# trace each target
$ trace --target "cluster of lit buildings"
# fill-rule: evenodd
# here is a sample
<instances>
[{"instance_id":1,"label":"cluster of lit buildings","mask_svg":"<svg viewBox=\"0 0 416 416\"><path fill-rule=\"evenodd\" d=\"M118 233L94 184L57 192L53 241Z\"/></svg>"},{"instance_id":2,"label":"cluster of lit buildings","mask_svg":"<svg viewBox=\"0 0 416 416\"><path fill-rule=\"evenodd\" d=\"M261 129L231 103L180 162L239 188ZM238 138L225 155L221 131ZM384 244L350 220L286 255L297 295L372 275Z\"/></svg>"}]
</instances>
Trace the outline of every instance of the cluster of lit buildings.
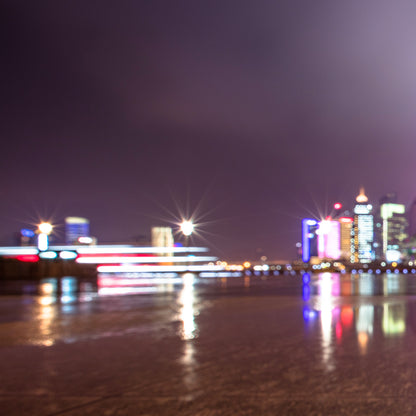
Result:
<instances>
[{"instance_id":1,"label":"cluster of lit buildings","mask_svg":"<svg viewBox=\"0 0 416 416\"><path fill-rule=\"evenodd\" d=\"M311 218L303 218L302 223L302 241L301 245L303 262L308 263L319 262L323 259L339 260L350 263L370 263L374 261L399 262L404 259L415 256L412 247L412 239L416 234L416 200L407 211L404 204L398 203L396 194L389 194L380 199L377 209L370 203L362 188L351 211L343 211L340 203L334 204L334 215L318 220Z\"/></svg>"},{"instance_id":2,"label":"cluster of lit buildings","mask_svg":"<svg viewBox=\"0 0 416 416\"><path fill-rule=\"evenodd\" d=\"M164 273L176 274L190 272L216 273L225 270L225 263L218 261L218 257L203 255L209 249L202 247L192 247L188 244L195 227L192 221L184 220L180 225L180 232L185 240L184 245L175 241L172 227L152 227L150 245L142 246L127 244L98 245L96 238L90 236L89 220L81 217L66 217L65 222L65 245L50 244L49 238L53 231L53 227L50 223L42 222L36 230L24 229L20 231L18 245L14 247L0 247L0 257L35 263L44 260L58 260L65 261L72 260L81 266L95 265L98 272L102 274L124 274L128 277L141 277ZM103 281L108 283L109 279Z\"/></svg>"}]
</instances>

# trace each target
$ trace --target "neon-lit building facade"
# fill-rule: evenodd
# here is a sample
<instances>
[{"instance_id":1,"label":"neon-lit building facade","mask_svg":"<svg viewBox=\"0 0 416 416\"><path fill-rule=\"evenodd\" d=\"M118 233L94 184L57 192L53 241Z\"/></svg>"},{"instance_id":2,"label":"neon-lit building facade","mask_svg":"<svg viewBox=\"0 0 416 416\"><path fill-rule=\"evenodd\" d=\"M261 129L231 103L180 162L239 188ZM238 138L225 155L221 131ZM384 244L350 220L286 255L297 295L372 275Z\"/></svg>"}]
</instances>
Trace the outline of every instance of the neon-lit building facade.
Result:
<instances>
[{"instance_id":1,"label":"neon-lit building facade","mask_svg":"<svg viewBox=\"0 0 416 416\"><path fill-rule=\"evenodd\" d=\"M77 244L79 239L83 237L90 237L90 224L88 219L80 217L65 217L65 228L66 244Z\"/></svg>"},{"instance_id":2,"label":"neon-lit building facade","mask_svg":"<svg viewBox=\"0 0 416 416\"><path fill-rule=\"evenodd\" d=\"M368 263L374 261L374 252L373 248L374 234L374 221L372 213L373 208L371 204L368 204L368 199L364 192L364 189L361 189L359 194L356 199L357 203L354 208L354 217L351 237L351 263Z\"/></svg>"},{"instance_id":3,"label":"neon-lit building facade","mask_svg":"<svg viewBox=\"0 0 416 416\"><path fill-rule=\"evenodd\" d=\"M328 219L329 220L323 220L319 222L318 237L318 257L322 259L339 259L341 251L340 248L340 223L336 221Z\"/></svg>"},{"instance_id":4,"label":"neon-lit building facade","mask_svg":"<svg viewBox=\"0 0 416 416\"><path fill-rule=\"evenodd\" d=\"M416 236L416 199L415 199L410 206L408 211L409 225L409 236L412 237Z\"/></svg>"},{"instance_id":5,"label":"neon-lit building facade","mask_svg":"<svg viewBox=\"0 0 416 416\"><path fill-rule=\"evenodd\" d=\"M151 242L153 247L173 247L174 243L173 232L171 227L152 227L151 232ZM174 254L170 251L164 254L168 256L172 256Z\"/></svg>"},{"instance_id":6,"label":"neon-lit building facade","mask_svg":"<svg viewBox=\"0 0 416 416\"><path fill-rule=\"evenodd\" d=\"M353 222L353 218L349 217L342 217L339 219L340 227L340 257L344 259L350 260L351 256L351 237Z\"/></svg>"},{"instance_id":7,"label":"neon-lit building facade","mask_svg":"<svg viewBox=\"0 0 416 416\"><path fill-rule=\"evenodd\" d=\"M313 219L306 218L302 220L302 261L306 263L310 261L311 257L315 257L318 256L318 238L317 231L319 227L319 222Z\"/></svg>"},{"instance_id":8,"label":"neon-lit building facade","mask_svg":"<svg viewBox=\"0 0 416 416\"><path fill-rule=\"evenodd\" d=\"M408 236L408 221L405 215L405 207L403 204L391 203L386 203L381 205L380 210L380 214L382 221L382 239L383 257L389 261L396 261L400 259L402 245L404 241Z\"/></svg>"}]
</instances>

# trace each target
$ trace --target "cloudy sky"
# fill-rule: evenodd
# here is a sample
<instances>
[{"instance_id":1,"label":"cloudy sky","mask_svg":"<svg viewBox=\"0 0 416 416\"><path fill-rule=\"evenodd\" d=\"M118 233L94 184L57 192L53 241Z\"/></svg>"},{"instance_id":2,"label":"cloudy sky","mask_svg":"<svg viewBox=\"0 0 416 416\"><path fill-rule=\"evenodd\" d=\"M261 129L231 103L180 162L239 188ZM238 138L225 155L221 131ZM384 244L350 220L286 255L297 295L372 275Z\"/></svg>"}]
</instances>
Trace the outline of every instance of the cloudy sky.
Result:
<instances>
[{"instance_id":1,"label":"cloudy sky","mask_svg":"<svg viewBox=\"0 0 416 416\"><path fill-rule=\"evenodd\" d=\"M0 133L2 138L0 229L1 243L10 244L13 232L47 218L56 224L56 239L63 237L63 217L71 215L88 217L99 242L146 240L153 225L173 225L180 215L193 214L200 225L194 244L207 245L223 259L293 259L300 236L300 218L328 211L336 200L351 208L361 185L374 205L384 193L396 191L401 202L408 204L415 198L416 106L416 4L412 1L264 1L228 0L214 1L66 1L3 1L0 15L2 36Z\"/></svg>"}]
</instances>

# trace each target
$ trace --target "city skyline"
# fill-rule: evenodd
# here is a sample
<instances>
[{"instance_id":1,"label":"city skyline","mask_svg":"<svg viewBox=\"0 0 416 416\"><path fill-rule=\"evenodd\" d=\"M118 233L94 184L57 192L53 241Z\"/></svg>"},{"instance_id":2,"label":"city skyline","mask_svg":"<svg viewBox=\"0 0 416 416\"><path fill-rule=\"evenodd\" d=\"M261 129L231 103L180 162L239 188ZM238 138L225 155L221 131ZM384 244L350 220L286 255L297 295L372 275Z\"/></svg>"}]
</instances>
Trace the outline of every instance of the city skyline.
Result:
<instances>
[{"instance_id":1,"label":"city skyline","mask_svg":"<svg viewBox=\"0 0 416 416\"><path fill-rule=\"evenodd\" d=\"M353 210L343 209L342 203L335 203L331 214L317 219L311 218L302 218L302 243L298 244L303 262L316 264L329 259L355 264L364 264L379 261L395 264L408 261L412 262L415 255L415 243L416 235L413 228L413 221L415 201L408 208L403 204L399 203L396 193L392 192L381 197L375 205L367 198L363 186L357 196Z\"/></svg>"},{"instance_id":2,"label":"city skyline","mask_svg":"<svg viewBox=\"0 0 416 416\"><path fill-rule=\"evenodd\" d=\"M407 207L398 201L397 193L391 192L382 196L377 201L370 201L366 195L363 186L356 197L354 205L346 206L339 202L334 203L326 210L321 210L318 216L302 219L300 237L296 243L297 251L287 262L302 259L305 263L309 263L310 257L329 258L346 260L350 258L353 263L359 262L364 263L377 259L384 258L390 233L402 233L406 233L400 239L415 237L411 227L412 219L412 212L416 199ZM111 243L126 243L144 246L170 246L177 243L182 244L197 243L203 239L202 223L192 223L193 216L187 216L192 221L187 221L185 217L181 217L182 222L170 222L169 226L154 225L150 230L146 230L138 236ZM86 218L70 216L64 219L64 224L51 223L51 241L55 244L102 244L103 240L98 242L96 237L90 234L89 229L90 220ZM346 246L351 246L348 250L353 248L349 241L358 231L360 226L358 221L353 228L354 219L358 213L357 222L361 214L371 214L371 231L366 231L370 245L365 250L369 252L361 262L358 258L358 246L355 247L356 253L345 254ZM16 230L13 237L14 243L27 245L29 232L33 239L37 230L40 225L36 223L26 228L21 229L20 233ZM316 247L313 251L305 236L312 232L318 236L320 229L326 229L324 237L315 241ZM155 233L168 233L163 239L170 240L169 244L155 243L158 238ZM246 260L277 260L265 257L261 259L246 257ZM388 231L389 224L392 220L393 227L392 231ZM299 255L299 247L302 247L302 256ZM77 241L79 236L87 241ZM110 243L108 239L103 243ZM377 231L377 222L380 227ZM37 244L33 241L32 246ZM373 242L377 244L372 247Z\"/></svg>"},{"instance_id":3,"label":"city skyline","mask_svg":"<svg viewBox=\"0 0 416 416\"><path fill-rule=\"evenodd\" d=\"M416 5L405 2L349 2L345 4L299 2L235 1L220 3L133 2L88 4L78 1L67 4L43 1L32 4L25 2L5 2L1 19L5 40L0 133L4 146L1 170L0 242L7 243L14 232L45 219L63 225L65 216L81 216L91 220L91 232L99 241L125 241L149 234L152 226L168 226L194 214L202 239L196 240L221 258L291 260L295 255L301 218L329 209L333 202L352 203L360 186L364 186L371 202L394 190L407 208L416 197L412 179L416 173L414 162L416 87L414 73L416 29L412 18Z\"/></svg>"}]
</instances>

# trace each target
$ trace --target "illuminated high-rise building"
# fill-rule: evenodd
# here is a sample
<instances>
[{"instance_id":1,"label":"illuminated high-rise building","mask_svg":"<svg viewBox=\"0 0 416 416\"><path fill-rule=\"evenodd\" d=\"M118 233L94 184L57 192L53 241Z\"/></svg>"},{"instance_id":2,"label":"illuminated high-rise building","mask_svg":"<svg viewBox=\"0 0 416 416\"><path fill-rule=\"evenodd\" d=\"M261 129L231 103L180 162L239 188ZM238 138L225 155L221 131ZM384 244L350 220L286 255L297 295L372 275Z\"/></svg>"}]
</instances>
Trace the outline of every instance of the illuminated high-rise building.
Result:
<instances>
[{"instance_id":1,"label":"illuminated high-rise building","mask_svg":"<svg viewBox=\"0 0 416 416\"><path fill-rule=\"evenodd\" d=\"M174 247L174 241L172 229L171 227L152 227L151 232L151 242L153 247ZM171 251L166 253L160 253L166 256L170 256L173 255Z\"/></svg>"},{"instance_id":2,"label":"illuminated high-rise building","mask_svg":"<svg viewBox=\"0 0 416 416\"><path fill-rule=\"evenodd\" d=\"M409 220L409 236L411 237L415 237L416 235L416 199L415 199L409 208L408 218Z\"/></svg>"},{"instance_id":3,"label":"illuminated high-rise building","mask_svg":"<svg viewBox=\"0 0 416 416\"><path fill-rule=\"evenodd\" d=\"M318 257L322 259L339 259L341 254L340 245L341 240L340 237L340 223L329 218L319 222L319 227L317 232L318 236Z\"/></svg>"},{"instance_id":4,"label":"illuminated high-rise building","mask_svg":"<svg viewBox=\"0 0 416 416\"><path fill-rule=\"evenodd\" d=\"M399 260L401 256L401 252L404 240L408 237L408 221L405 214L405 205L394 203L385 203L380 206L380 214L382 221L382 241L383 257L388 261L395 261Z\"/></svg>"},{"instance_id":5,"label":"illuminated high-rise building","mask_svg":"<svg viewBox=\"0 0 416 416\"><path fill-rule=\"evenodd\" d=\"M353 218L344 216L344 217L339 218L340 228L340 257L349 261L351 257L351 236L353 224Z\"/></svg>"},{"instance_id":6,"label":"illuminated high-rise building","mask_svg":"<svg viewBox=\"0 0 416 416\"><path fill-rule=\"evenodd\" d=\"M374 222L372 212L373 208L371 204L368 203L368 199L364 192L364 188L361 188L360 193L356 199L356 204L354 208L354 217L351 238L351 263L368 263L374 260L373 242L374 238Z\"/></svg>"},{"instance_id":7,"label":"illuminated high-rise building","mask_svg":"<svg viewBox=\"0 0 416 416\"><path fill-rule=\"evenodd\" d=\"M82 243L82 238L90 239L90 223L88 219L80 217L65 217L65 232L66 240L67 244L75 244Z\"/></svg>"},{"instance_id":8,"label":"illuminated high-rise building","mask_svg":"<svg viewBox=\"0 0 416 416\"><path fill-rule=\"evenodd\" d=\"M302 258L303 262L308 263L312 257L318 257L318 237L317 232L319 225L317 220L306 218L302 220Z\"/></svg>"}]
</instances>

